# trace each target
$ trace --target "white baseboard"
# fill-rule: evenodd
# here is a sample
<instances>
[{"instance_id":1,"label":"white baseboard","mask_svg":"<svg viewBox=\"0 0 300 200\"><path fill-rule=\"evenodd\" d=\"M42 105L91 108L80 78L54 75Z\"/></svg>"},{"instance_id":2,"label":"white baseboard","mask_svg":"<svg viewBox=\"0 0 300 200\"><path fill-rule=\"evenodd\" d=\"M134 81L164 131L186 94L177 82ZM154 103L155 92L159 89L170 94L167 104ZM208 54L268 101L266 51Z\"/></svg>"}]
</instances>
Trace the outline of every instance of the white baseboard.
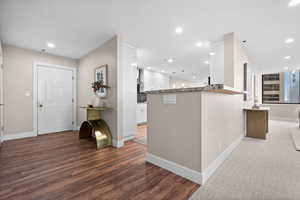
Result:
<instances>
[{"instance_id":1,"label":"white baseboard","mask_svg":"<svg viewBox=\"0 0 300 200\"><path fill-rule=\"evenodd\" d=\"M279 117L270 117L270 120L277 121L281 121L294 122L298 122L298 119L293 118Z\"/></svg>"},{"instance_id":2,"label":"white baseboard","mask_svg":"<svg viewBox=\"0 0 300 200\"><path fill-rule=\"evenodd\" d=\"M206 184L205 183L209 178L221 165L229 156L232 152L240 143L244 137L245 136L241 136L238 138L230 145L209 165L207 169L204 170L204 172L202 172L202 184Z\"/></svg>"},{"instance_id":3,"label":"white baseboard","mask_svg":"<svg viewBox=\"0 0 300 200\"><path fill-rule=\"evenodd\" d=\"M133 140L135 137L135 135L129 135L131 136L127 136L123 138L124 143L125 142L131 140Z\"/></svg>"},{"instance_id":4,"label":"white baseboard","mask_svg":"<svg viewBox=\"0 0 300 200\"><path fill-rule=\"evenodd\" d=\"M37 135L33 132L25 132L21 133L9 134L3 135L3 141L5 141L17 139L32 137L36 137Z\"/></svg>"},{"instance_id":5,"label":"white baseboard","mask_svg":"<svg viewBox=\"0 0 300 200\"><path fill-rule=\"evenodd\" d=\"M140 125L147 125L147 121L143 121L145 122L137 122L138 127Z\"/></svg>"},{"instance_id":6,"label":"white baseboard","mask_svg":"<svg viewBox=\"0 0 300 200\"><path fill-rule=\"evenodd\" d=\"M125 141L121 140L112 139L112 145L117 148L120 148L124 146L124 142Z\"/></svg>"},{"instance_id":7,"label":"white baseboard","mask_svg":"<svg viewBox=\"0 0 300 200\"><path fill-rule=\"evenodd\" d=\"M150 153L147 153L146 156L146 161L151 163L162 168L167 170L173 172L173 173L183 177L196 183L201 184L202 182L202 177L200 172L193 170L183 166L176 163L162 158L154 155Z\"/></svg>"},{"instance_id":8,"label":"white baseboard","mask_svg":"<svg viewBox=\"0 0 300 200\"><path fill-rule=\"evenodd\" d=\"M199 172L173 162L149 153L146 154L146 161L165 169L185 178L199 184L203 185L209 178L217 169L229 156L232 152L240 143L244 137L245 136L241 136L235 140L231 145L214 160L204 172Z\"/></svg>"}]
</instances>

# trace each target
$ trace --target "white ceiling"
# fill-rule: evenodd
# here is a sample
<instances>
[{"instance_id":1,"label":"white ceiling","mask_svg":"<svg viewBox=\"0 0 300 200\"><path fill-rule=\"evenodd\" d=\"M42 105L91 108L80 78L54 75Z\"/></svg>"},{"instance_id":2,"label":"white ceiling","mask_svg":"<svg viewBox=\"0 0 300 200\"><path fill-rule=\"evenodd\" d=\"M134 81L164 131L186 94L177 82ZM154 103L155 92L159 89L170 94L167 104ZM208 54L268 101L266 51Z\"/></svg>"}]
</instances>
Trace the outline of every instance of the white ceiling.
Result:
<instances>
[{"instance_id":1,"label":"white ceiling","mask_svg":"<svg viewBox=\"0 0 300 200\"><path fill-rule=\"evenodd\" d=\"M224 33L235 32L240 40L247 40L247 51L256 68L260 70L283 70L284 66L293 67L300 67L300 27L299 23L300 15L300 6L292 8L288 7L289 0L228 0L224 1L216 0L134 0L37 0L0 0L0 37L6 43L37 50L46 48L49 53L75 58L79 58L98 46L114 35L120 35L127 41L140 49L139 56L139 64L144 67L150 66L156 70L164 70L169 73L176 72L177 76L187 79L191 78L194 73L198 78L207 72L207 66L202 62L208 59L209 48L195 48L195 43L200 40L207 40L213 42L219 40ZM173 30L179 25L183 27L183 34L177 36ZM295 43L288 45L284 44L284 40L289 37L295 37ZM45 45L47 41L55 43L57 48L47 49ZM174 58L175 62L171 64L165 62L164 58ZM282 58L287 55L293 56L288 62Z\"/></svg>"}]
</instances>

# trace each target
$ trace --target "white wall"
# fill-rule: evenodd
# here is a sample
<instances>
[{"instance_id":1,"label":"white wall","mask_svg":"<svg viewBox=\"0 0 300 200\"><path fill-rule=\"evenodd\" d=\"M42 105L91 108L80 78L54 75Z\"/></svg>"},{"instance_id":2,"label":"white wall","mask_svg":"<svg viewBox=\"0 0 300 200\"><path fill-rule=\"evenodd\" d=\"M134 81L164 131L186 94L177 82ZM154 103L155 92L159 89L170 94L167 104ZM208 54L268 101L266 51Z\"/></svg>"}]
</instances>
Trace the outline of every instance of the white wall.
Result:
<instances>
[{"instance_id":1,"label":"white wall","mask_svg":"<svg viewBox=\"0 0 300 200\"><path fill-rule=\"evenodd\" d=\"M108 66L108 84L109 88L107 98L102 99L111 110L102 112L103 119L107 122L113 137L113 143L117 145L135 133L136 123L136 100L137 96L136 91L136 68L131 64L136 62L136 49L127 44L122 42L123 41L116 36L107 41L99 47L80 59L78 73L78 102L79 106L85 106L91 103L95 97L95 96L91 88L91 84L94 80L94 69L100 66L107 64ZM86 118L86 111L83 109L78 109L78 124L81 124Z\"/></svg>"},{"instance_id":2,"label":"white wall","mask_svg":"<svg viewBox=\"0 0 300 200\"><path fill-rule=\"evenodd\" d=\"M118 85L120 93L119 97L121 101L120 110L119 108L120 114L121 130L120 130L123 136L123 139L127 140L133 138L136 134L137 130L136 129L136 121L137 115L136 117L137 99L137 68L134 63L137 63L137 48L134 47L126 43L119 39L118 45L119 47L119 54L118 52L119 60L118 69L119 77L122 77L118 81Z\"/></svg>"},{"instance_id":3,"label":"white wall","mask_svg":"<svg viewBox=\"0 0 300 200\"><path fill-rule=\"evenodd\" d=\"M214 54L216 55L210 56L210 70L211 84L220 84L224 83L224 40L213 44L212 45L212 52L216 53Z\"/></svg>"},{"instance_id":4,"label":"white wall","mask_svg":"<svg viewBox=\"0 0 300 200\"><path fill-rule=\"evenodd\" d=\"M243 104L243 99L242 95L227 95L215 93L207 93L203 92L201 100L201 124L202 128L201 131L202 135L201 140L201 148L202 154L201 167L201 171L204 172L207 170L214 160L216 160L221 153L225 151L228 147L238 139L244 136L244 123L242 106Z\"/></svg>"},{"instance_id":5,"label":"white wall","mask_svg":"<svg viewBox=\"0 0 300 200\"><path fill-rule=\"evenodd\" d=\"M111 108L111 110L102 112L102 118L107 122L111 132L114 141L118 141L122 139L122 135L118 133L118 100L117 102L118 94L118 87L117 83L118 75L118 40L116 36L104 43L99 47L95 49L83 57L79 60L78 75L78 92L77 90L78 99L77 101L79 106L85 106L92 103L94 98L96 98L94 92L92 91L91 84L95 80L94 76L94 72L97 67L104 65L108 65L108 86L110 87L108 90L107 97L101 100L106 102L107 106ZM78 125L79 125L86 120L86 110L79 108L78 111Z\"/></svg>"},{"instance_id":6,"label":"white wall","mask_svg":"<svg viewBox=\"0 0 300 200\"><path fill-rule=\"evenodd\" d=\"M252 63L248 56L246 51L241 42L239 41L234 33L229 33L224 35L223 41L218 42L212 45L212 51L215 52L215 55L210 57L210 74L212 79L212 83L217 83L224 84L231 87L238 89L242 91L243 89L243 79L244 63L248 63L248 75L249 81L252 74L251 70L252 66ZM248 84L248 86L251 86L251 80Z\"/></svg>"},{"instance_id":7,"label":"white wall","mask_svg":"<svg viewBox=\"0 0 300 200\"><path fill-rule=\"evenodd\" d=\"M204 81L201 83L196 83L188 81L175 78L171 77L170 80L170 82L169 87L172 88L183 88L196 87L200 87L208 84L203 83L208 81Z\"/></svg>"},{"instance_id":8,"label":"white wall","mask_svg":"<svg viewBox=\"0 0 300 200\"><path fill-rule=\"evenodd\" d=\"M4 82L4 136L11 135L20 135L23 133L28 133L33 132L33 102L32 95L26 97L25 93L32 94L33 90L33 64L35 61L40 62L57 65L67 66L72 67L77 67L77 60L63 57L26 49L4 44L3 46Z\"/></svg>"},{"instance_id":9,"label":"white wall","mask_svg":"<svg viewBox=\"0 0 300 200\"><path fill-rule=\"evenodd\" d=\"M298 104L263 104L262 106L271 108L270 109L269 114L269 118L272 120L276 120L291 121L295 122L298 121L298 109L300 109L300 105Z\"/></svg>"},{"instance_id":10,"label":"white wall","mask_svg":"<svg viewBox=\"0 0 300 200\"><path fill-rule=\"evenodd\" d=\"M169 81L170 83L170 79L169 75L160 73L147 70L144 70L144 91L156 90L163 89L168 89L170 88Z\"/></svg>"}]
</instances>

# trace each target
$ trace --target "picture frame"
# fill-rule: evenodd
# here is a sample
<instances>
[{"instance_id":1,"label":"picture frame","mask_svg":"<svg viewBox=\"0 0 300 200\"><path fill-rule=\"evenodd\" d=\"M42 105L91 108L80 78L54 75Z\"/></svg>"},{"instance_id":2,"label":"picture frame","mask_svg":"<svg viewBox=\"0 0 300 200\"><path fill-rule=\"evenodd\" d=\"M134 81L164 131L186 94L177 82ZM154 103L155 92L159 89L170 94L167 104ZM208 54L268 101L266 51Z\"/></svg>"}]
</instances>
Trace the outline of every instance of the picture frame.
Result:
<instances>
[{"instance_id":1,"label":"picture frame","mask_svg":"<svg viewBox=\"0 0 300 200\"><path fill-rule=\"evenodd\" d=\"M95 77L95 82L100 81L102 81L103 86L108 84L108 78L107 80L108 74L108 65L103 65L101 66L96 68L95 70L94 79ZM100 88L97 92L96 90L96 95L102 98L108 97L107 96L107 88Z\"/></svg>"}]
</instances>

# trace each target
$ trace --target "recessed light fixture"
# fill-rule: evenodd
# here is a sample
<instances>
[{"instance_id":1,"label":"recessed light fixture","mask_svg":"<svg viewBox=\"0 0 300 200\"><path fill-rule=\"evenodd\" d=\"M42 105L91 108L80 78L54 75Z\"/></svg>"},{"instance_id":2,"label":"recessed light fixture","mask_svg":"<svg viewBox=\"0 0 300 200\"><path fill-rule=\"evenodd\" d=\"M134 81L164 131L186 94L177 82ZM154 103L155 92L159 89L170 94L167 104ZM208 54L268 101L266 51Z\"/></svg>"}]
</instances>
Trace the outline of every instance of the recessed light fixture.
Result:
<instances>
[{"instance_id":1,"label":"recessed light fixture","mask_svg":"<svg viewBox=\"0 0 300 200\"><path fill-rule=\"evenodd\" d=\"M292 43L296 40L293 38L289 38L285 40L285 43L288 44Z\"/></svg>"},{"instance_id":2,"label":"recessed light fixture","mask_svg":"<svg viewBox=\"0 0 300 200\"><path fill-rule=\"evenodd\" d=\"M139 65L136 63L131 63L131 66L136 67Z\"/></svg>"},{"instance_id":3,"label":"recessed light fixture","mask_svg":"<svg viewBox=\"0 0 300 200\"><path fill-rule=\"evenodd\" d=\"M209 61L204 61L204 64L209 64Z\"/></svg>"},{"instance_id":4,"label":"recessed light fixture","mask_svg":"<svg viewBox=\"0 0 300 200\"><path fill-rule=\"evenodd\" d=\"M47 46L50 48L55 48L55 44L50 42L47 42Z\"/></svg>"},{"instance_id":5,"label":"recessed light fixture","mask_svg":"<svg viewBox=\"0 0 300 200\"><path fill-rule=\"evenodd\" d=\"M203 46L203 42L200 41L196 43L197 48L198 47L202 47Z\"/></svg>"},{"instance_id":6,"label":"recessed light fixture","mask_svg":"<svg viewBox=\"0 0 300 200\"><path fill-rule=\"evenodd\" d=\"M209 55L211 56L215 55L215 52L210 52Z\"/></svg>"},{"instance_id":7,"label":"recessed light fixture","mask_svg":"<svg viewBox=\"0 0 300 200\"><path fill-rule=\"evenodd\" d=\"M163 70L160 71L163 73L165 73L165 71Z\"/></svg>"},{"instance_id":8,"label":"recessed light fixture","mask_svg":"<svg viewBox=\"0 0 300 200\"><path fill-rule=\"evenodd\" d=\"M147 67L148 71L149 70L153 69L151 67Z\"/></svg>"},{"instance_id":9,"label":"recessed light fixture","mask_svg":"<svg viewBox=\"0 0 300 200\"><path fill-rule=\"evenodd\" d=\"M285 56L285 57L283 58L287 60L291 58L291 56Z\"/></svg>"},{"instance_id":10,"label":"recessed light fixture","mask_svg":"<svg viewBox=\"0 0 300 200\"><path fill-rule=\"evenodd\" d=\"M196 79L196 76L193 76L193 79Z\"/></svg>"},{"instance_id":11,"label":"recessed light fixture","mask_svg":"<svg viewBox=\"0 0 300 200\"><path fill-rule=\"evenodd\" d=\"M181 26L177 26L179 27L176 27L175 32L177 34L182 34L183 32L183 28Z\"/></svg>"},{"instance_id":12,"label":"recessed light fixture","mask_svg":"<svg viewBox=\"0 0 300 200\"><path fill-rule=\"evenodd\" d=\"M284 67L284 70L288 70L289 68L288 67Z\"/></svg>"},{"instance_id":13,"label":"recessed light fixture","mask_svg":"<svg viewBox=\"0 0 300 200\"><path fill-rule=\"evenodd\" d=\"M168 59L167 60L168 63L173 63L175 61L171 58L170 58Z\"/></svg>"},{"instance_id":14,"label":"recessed light fixture","mask_svg":"<svg viewBox=\"0 0 300 200\"><path fill-rule=\"evenodd\" d=\"M290 7L294 7L300 5L300 0L290 0L289 4L287 5Z\"/></svg>"}]
</instances>

